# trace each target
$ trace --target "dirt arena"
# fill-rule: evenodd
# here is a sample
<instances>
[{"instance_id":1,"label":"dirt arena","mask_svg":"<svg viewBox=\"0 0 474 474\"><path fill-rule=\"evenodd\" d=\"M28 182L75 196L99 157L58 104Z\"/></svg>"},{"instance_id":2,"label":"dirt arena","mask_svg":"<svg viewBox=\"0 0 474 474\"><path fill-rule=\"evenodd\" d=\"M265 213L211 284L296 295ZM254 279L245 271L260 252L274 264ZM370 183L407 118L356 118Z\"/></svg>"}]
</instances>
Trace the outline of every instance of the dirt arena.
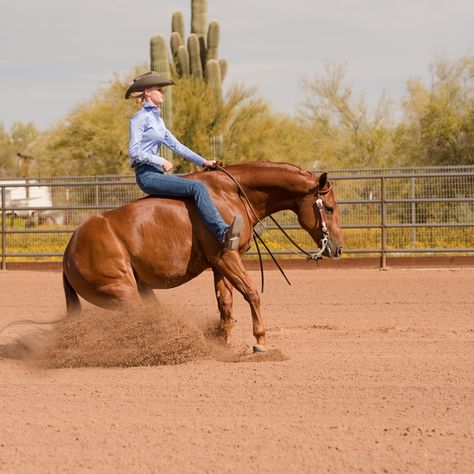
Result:
<instances>
[{"instance_id":1,"label":"dirt arena","mask_svg":"<svg viewBox=\"0 0 474 474\"><path fill-rule=\"evenodd\" d=\"M289 270L290 288L276 270L267 272L262 304L270 349L286 357L243 358L238 362L224 362L215 358L195 359L183 364L125 368L76 368L46 370L13 358L0 358L0 471L13 473L126 472L286 473L291 472L360 472L473 473L474 456L474 269L340 270L313 267L309 270ZM0 271L0 325L22 318L45 320L64 316L61 274L56 272ZM208 272L178 289L157 292L162 310L181 313L202 328L218 318L212 287L212 274ZM249 309L239 294L235 298L235 345L250 349L253 342ZM251 271L252 278L259 285L259 272Z\"/></svg>"}]
</instances>

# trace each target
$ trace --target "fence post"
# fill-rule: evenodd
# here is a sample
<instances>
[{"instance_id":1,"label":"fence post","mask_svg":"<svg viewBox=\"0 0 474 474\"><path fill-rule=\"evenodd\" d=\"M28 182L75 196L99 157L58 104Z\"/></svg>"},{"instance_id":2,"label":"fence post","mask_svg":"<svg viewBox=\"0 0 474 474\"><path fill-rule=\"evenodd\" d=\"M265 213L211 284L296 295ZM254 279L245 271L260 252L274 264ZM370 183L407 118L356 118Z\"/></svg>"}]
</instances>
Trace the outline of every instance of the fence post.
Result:
<instances>
[{"instance_id":1,"label":"fence post","mask_svg":"<svg viewBox=\"0 0 474 474\"><path fill-rule=\"evenodd\" d=\"M411 197L412 201L411 206L411 222L412 224L416 224L416 204L414 201L416 194L415 177L411 177ZM416 227L412 227L412 248L416 248L417 235L417 231Z\"/></svg>"},{"instance_id":2,"label":"fence post","mask_svg":"<svg viewBox=\"0 0 474 474\"><path fill-rule=\"evenodd\" d=\"M6 190L5 186L1 186L1 214L2 218L1 235L2 235L1 240L1 269L6 271Z\"/></svg>"},{"instance_id":3,"label":"fence post","mask_svg":"<svg viewBox=\"0 0 474 474\"><path fill-rule=\"evenodd\" d=\"M386 217L385 194L385 178L381 176L381 269L385 269L387 267L386 262L386 244L387 238L386 231L387 233L386 222Z\"/></svg>"},{"instance_id":4,"label":"fence post","mask_svg":"<svg viewBox=\"0 0 474 474\"><path fill-rule=\"evenodd\" d=\"M97 184L95 187L95 203L97 207L96 209L96 213L99 213L99 207L98 209L99 203L99 187ZM97 178L96 176L96 183L99 179L98 176Z\"/></svg>"}]
</instances>

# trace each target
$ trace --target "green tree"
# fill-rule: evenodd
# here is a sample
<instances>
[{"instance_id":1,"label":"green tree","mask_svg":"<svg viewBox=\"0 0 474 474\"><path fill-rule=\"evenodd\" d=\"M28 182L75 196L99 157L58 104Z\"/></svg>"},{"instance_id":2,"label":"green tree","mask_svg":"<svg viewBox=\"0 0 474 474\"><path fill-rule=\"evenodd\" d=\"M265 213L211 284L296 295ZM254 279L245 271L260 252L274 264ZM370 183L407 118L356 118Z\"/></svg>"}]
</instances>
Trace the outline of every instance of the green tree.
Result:
<instances>
[{"instance_id":1,"label":"green tree","mask_svg":"<svg viewBox=\"0 0 474 474\"><path fill-rule=\"evenodd\" d=\"M215 90L203 81L190 77L177 80L174 90L173 110L174 126L171 131L182 143L208 159L215 159L219 156L213 136L223 135L223 158L226 163L266 159L273 161L288 161L303 163L309 160L309 153L305 153L300 145L307 130L307 126L288 117L272 113L268 105L256 93L254 89L238 85L231 86L224 98L216 97ZM133 76L142 71L138 71L123 79L116 76L106 87L102 87L92 98L79 105L59 125L44 133L36 143L35 153L38 157L35 170L37 175L82 175L118 174L130 172L127 155L130 117L141 107L133 101L124 101L124 93ZM196 169L194 164L179 158L175 163L175 172L182 173Z\"/></svg>"},{"instance_id":2,"label":"green tree","mask_svg":"<svg viewBox=\"0 0 474 474\"><path fill-rule=\"evenodd\" d=\"M225 161L232 162L257 161L262 160L290 162L306 167L312 160L311 150L308 145L309 139L309 128L304 122L285 115L273 112L268 104L261 99L245 102L231 115L225 131ZM236 98L242 92L237 86L232 92Z\"/></svg>"},{"instance_id":3,"label":"green tree","mask_svg":"<svg viewBox=\"0 0 474 474\"><path fill-rule=\"evenodd\" d=\"M415 165L451 165L474 164L474 57L464 57L451 61L439 57L431 66L431 86L424 86L420 79L409 80L407 84L407 93L403 103L405 115L397 130L397 152L403 159L406 164Z\"/></svg>"},{"instance_id":4,"label":"green tree","mask_svg":"<svg viewBox=\"0 0 474 474\"><path fill-rule=\"evenodd\" d=\"M16 165L14 158L13 160L14 155L11 141L11 137L9 133L5 129L3 123L0 122L0 177L12 176L12 171Z\"/></svg>"},{"instance_id":5,"label":"green tree","mask_svg":"<svg viewBox=\"0 0 474 474\"><path fill-rule=\"evenodd\" d=\"M36 150L38 157L36 169L37 174L62 175L88 175L121 174L129 171L127 155L128 141L128 126L130 117L136 110L133 101L124 101L124 93L133 75L123 80L117 76L107 85L100 88L93 97L77 106L65 119L56 126L44 133L37 145Z\"/></svg>"},{"instance_id":6,"label":"green tree","mask_svg":"<svg viewBox=\"0 0 474 474\"><path fill-rule=\"evenodd\" d=\"M257 97L255 90L236 84L232 85L223 100L216 100L215 91L202 81L197 81L192 78L179 80L174 92L174 133L183 143L209 159L215 159L219 157L212 138L217 135L223 135L223 158L226 163L232 163L257 160L288 161L302 164L310 160L308 155L300 145L304 142L304 136L308 127L285 116L272 113L268 104L261 98ZM185 172L191 169L191 163L181 160L176 162L176 171Z\"/></svg>"},{"instance_id":7,"label":"green tree","mask_svg":"<svg viewBox=\"0 0 474 474\"><path fill-rule=\"evenodd\" d=\"M5 130L3 124L0 122L0 176L5 177L22 177L26 174L30 174L28 170L31 165L31 161L34 156L33 150L40 133L33 123L14 122L9 132ZM20 154L25 158L21 159L17 154ZM25 160L28 161L27 168L25 165Z\"/></svg>"},{"instance_id":8,"label":"green tree","mask_svg":"<svg viewBox=\"0 0 474 474\"><path fill-rule=\"evenodd\" d=\"M311 129L311 147L315 158L321 166L338 167L382 167L394 165L396 161L393 153L392 140L393 130L391 125L390 102L383 94L372 113L368 109L363 97L359 99L354 98L352 87L346 82L346 72L344 66L325 64L325 74L312 80L303 80L303 87L306 93L306 101L300 108L300 118L306 122Z\"/></svg>"}]
</instances>

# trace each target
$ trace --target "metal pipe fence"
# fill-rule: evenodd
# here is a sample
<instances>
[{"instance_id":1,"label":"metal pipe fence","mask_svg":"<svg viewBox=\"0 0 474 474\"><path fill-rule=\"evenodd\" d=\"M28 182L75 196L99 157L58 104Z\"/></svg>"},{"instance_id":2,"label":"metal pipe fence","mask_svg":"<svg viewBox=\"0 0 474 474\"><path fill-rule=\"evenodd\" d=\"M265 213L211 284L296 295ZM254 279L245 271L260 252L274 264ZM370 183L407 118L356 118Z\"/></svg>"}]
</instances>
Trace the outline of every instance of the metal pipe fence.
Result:
<instances>
[{"instance_id":1,"label":"metal pipe fence","mask_svg":"<svg viewBox=\"0 0 474 474\"><path fill-rule=\"evenodd\" d=\"M474 254L474 167L367 170L333 170L329 174L336 190L344 234L344 254L352 257L372 255L380 257L381 267L386 266L387 256L424 254L431 255ZM143 196L132 176L107 176L103 177L71 177L0 181L1 209L1 268L6 269L8 261L60 260L71 234L80 223L93 214L114 208ZM301 229L293 212L284 211L274 215L291 236L304 248L311 252L316 252L316 245L305 231ZM292 256L295 252L267 220L265 239L276 255ZM257 252L252 248L248 253L251 259Z\"/></svg>"}]
</instances>

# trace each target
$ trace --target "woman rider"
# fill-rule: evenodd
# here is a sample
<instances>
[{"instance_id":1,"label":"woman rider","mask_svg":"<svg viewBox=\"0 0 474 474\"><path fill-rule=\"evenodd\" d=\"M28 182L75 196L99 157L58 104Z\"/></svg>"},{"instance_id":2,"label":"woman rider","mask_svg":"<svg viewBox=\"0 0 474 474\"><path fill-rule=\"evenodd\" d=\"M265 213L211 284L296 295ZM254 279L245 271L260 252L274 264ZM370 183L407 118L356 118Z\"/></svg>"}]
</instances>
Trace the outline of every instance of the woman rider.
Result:
<instances>
[{"instance_id":1,"label":"woman rider","mask_svg":"<svg viewBox=\"0 0 474 474\"><path fill-rule=\"evenodd\" d=\"M238 250L239 234L244 221L240 215L236 215L230 225L225 222L210 197L206 186L202 182L183 178L165 173L172 170L174 164L157 154L159 148L163 144L179 155L202 167L216 167L216 161L206 160L179 142L166 127L160 115L160 107L164 98L163 87L173 85L174 82L152 71L137 77L127 91L124 98L139 97L143 105L142 109L133 115L130 122L130 139L129 146L130 166L135 169L137 183L141 190L147 194L174 197L192 197L195 201L199 213L205 225L223 246L229 249Z\"/></svg>"}]
</instances>

